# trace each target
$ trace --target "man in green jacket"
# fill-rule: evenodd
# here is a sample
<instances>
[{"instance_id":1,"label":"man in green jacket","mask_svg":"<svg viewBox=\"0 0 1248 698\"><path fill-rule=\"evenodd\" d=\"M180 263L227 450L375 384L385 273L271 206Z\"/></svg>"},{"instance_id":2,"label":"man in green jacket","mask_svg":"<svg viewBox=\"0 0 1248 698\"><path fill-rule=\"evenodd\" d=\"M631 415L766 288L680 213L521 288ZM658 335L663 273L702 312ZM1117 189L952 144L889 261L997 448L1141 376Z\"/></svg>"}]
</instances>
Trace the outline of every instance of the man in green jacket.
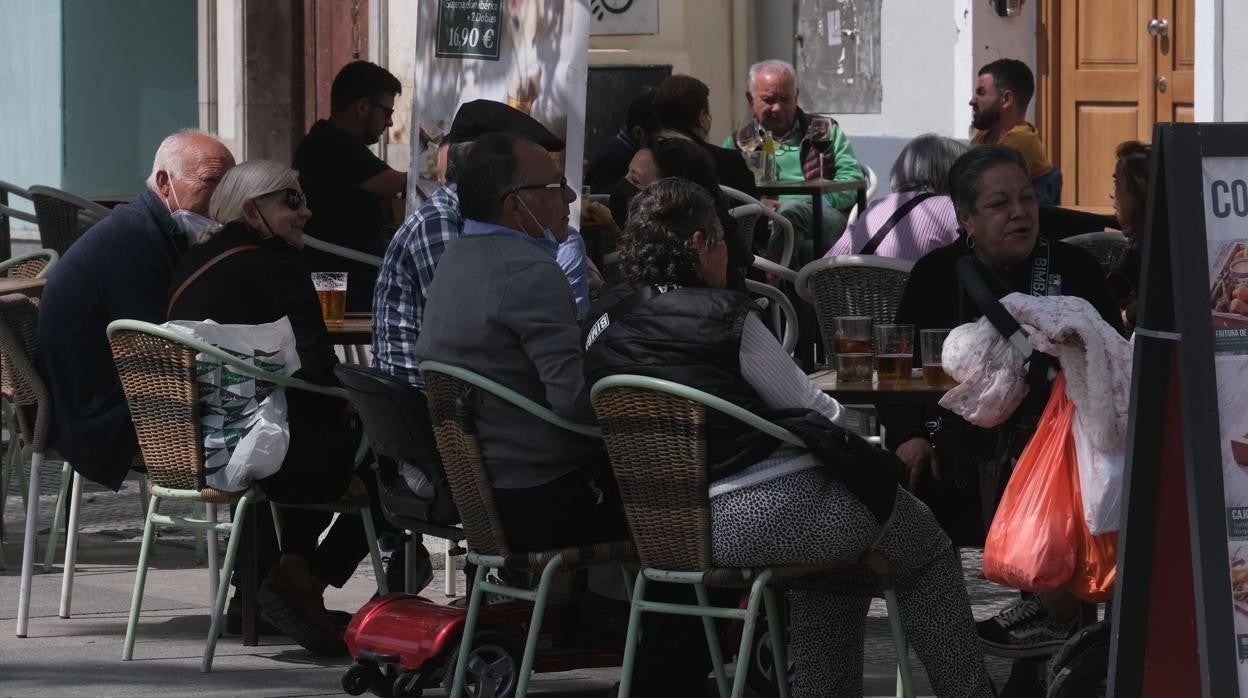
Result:
<instances>
[{"instance_id":1,"label":"man in green jacket","mask_svg":"<svg viewBox=\"0 0 1248 698\"><path fill-rule=\"evenodd\" d=\"M771 59L751 65L746 97L760 131L771 133L775 143L778 181L784 183L823 178L839 181L861 180L863 174L850 142L834 119L828 118L827 134L819 139L811 129L812 118L797 106L799 91L794 67L786 61ZM778 202L764 200L793 223L795 238L794 268L811 259L815 253L811 239L812 202L807 195L782 196ZM853 190L825 194L822 208L823 244L833 244L845 230L848 212L855 203L856 194ZM803 158L802 141L809 138L830 143L821 159L811 147ZM768 256L778 260L783 244L782 238L774 233L768 245ZM734 137L729 137L723 142L725 148L736 148Z\"/></svg>"}]
</instances>

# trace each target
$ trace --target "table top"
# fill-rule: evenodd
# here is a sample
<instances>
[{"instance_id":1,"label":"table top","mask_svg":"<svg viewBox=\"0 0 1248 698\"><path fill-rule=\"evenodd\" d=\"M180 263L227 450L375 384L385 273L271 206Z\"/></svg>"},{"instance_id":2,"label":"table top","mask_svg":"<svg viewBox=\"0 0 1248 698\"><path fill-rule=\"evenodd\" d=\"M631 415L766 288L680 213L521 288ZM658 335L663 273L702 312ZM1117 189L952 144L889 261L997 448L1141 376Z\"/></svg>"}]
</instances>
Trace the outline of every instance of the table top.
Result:
<instances>
[{"instance_id":1,"label":"table top","mask_svg":"<svg viewBox=\"0 0 1248 698\"><path fill-rule=\"evenodd\" d=\"M41 278L34 279L22 278L14 278L0 277L0 295L18 293L34 297L40 296L47 279Z\"/></svg>"},{"instance_id":2,"label":"table top","mask_svg":"<svg viewBox=\"0 0 1248 698\"><path fill-rule=\"evenodd\" d=\"M822 370L808 375L816 387L842 403L851 404L897 405L906 404L936 404L948 388L928 386L921 377L921 370L914 371L911 378L907 380L898 380L863 382L837 382L835 370Z\"/></svg>"},{"instance_id":3,"label":"table top","mask_svg":"<svg viewBox=\"0 0 1248 698\"><path fill-rule=\"evenodd\" d=\"M343 322L327 322L326 326L332 342L336 345L367 345L372 343L372 313L346 313Z\"/></svg>"},{"instance_id":4,"label":"table top","mask_svg":"<svg viewBox=\"0 0 1248 698\"><path fill-rule=\"evenodd\" d=\"M865 190L867 186L866 180L856 180L838 181L823 179L794 182L758 184L756 189L763 194L776 194L825 193L855 190Z\"/></svg>"}]
</instances>

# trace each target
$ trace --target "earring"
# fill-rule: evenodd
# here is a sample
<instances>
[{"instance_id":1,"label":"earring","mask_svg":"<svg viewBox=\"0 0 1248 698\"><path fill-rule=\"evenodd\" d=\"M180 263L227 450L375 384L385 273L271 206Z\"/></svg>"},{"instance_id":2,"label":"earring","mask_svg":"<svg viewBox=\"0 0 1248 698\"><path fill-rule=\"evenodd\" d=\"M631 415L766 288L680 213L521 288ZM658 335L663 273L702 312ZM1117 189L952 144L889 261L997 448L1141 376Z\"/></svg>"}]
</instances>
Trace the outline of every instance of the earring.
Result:
<instances>
[{"instance_id":1,"label":"earring","mask_svg":"<svg viewBox=\"0 0 1248 698\"><path fill-rule=\"evenodd\" d=\"M966 236L966 247L969 249L973 249L975 245L974 238L968 234Z\"/></svg>"}]
</instances>

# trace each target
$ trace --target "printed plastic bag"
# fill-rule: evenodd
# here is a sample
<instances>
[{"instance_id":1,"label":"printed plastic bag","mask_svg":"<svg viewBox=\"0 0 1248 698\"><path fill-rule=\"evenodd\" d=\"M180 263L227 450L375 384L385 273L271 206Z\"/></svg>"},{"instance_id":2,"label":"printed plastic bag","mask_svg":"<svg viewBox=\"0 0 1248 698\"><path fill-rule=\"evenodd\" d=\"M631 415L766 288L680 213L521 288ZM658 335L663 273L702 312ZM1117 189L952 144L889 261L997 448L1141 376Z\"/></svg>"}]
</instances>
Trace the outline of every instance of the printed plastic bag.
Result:
<instances>
[{"instance_id":1,"label":"printed plastic bag","mask_svg":"<svg viewBox=\"0 0 1248 698\"><path fill-rule=\"evenodd\" d=\"M207 486L230 492L245 490L253 480L267 477L280 469L288 448L290 436L284 390L276 384L241 374L206 354L197 355L196 374L204 443L204 462ZM300 368L293 330L287 317L274 322L260 325L223 325L210 321L171 321L162 326L211 344L265 371L290 375Z\"/></svg>"},{"instance_id":2,"label":"printed plastic bag","mask_svg":"<svg viewBox=\"0 0 1248 698\"><path fill-rule=\"evenodd\" d=\"M1077 466L1072 427L1075 406L1065 395L1065 376L1059 373L1053 384L1048 402L1031 440L1020 455L992 522L985 544L983 566L987 579L1018 589L1036 592L1050 590L1067 583L1075 572L1078 549L1077 524L1082 522L1082 513L1077 497Z\"/></svg>"},{"instance_id":3,"label":"printed plastic bag","mask_svg":"<svg viewBox=\"0 0 1248 698\"><path fill-rule=\"evenodd\" d=\"M1125 456L1125 443L1120 450L1112 452L1103 451L1094 446L1086 428L1082 424L1082 415L1076 410L1073 424L1083 513L1086 524L1092 534L1102 534L1117 530L1119 525L1122 485Z\"/></svg>"}]
</instances>

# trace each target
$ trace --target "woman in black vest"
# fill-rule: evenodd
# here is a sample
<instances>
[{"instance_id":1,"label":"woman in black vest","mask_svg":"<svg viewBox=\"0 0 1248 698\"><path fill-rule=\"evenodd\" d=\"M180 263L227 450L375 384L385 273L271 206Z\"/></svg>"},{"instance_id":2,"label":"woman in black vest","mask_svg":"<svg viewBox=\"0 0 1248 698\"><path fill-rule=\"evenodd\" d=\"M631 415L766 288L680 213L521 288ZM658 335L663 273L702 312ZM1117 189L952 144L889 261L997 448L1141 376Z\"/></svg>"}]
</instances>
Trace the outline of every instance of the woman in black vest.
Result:
<instances>
[{"instance_id":1,"label":"woman in black vest","mask_svg":"<svg viewBox=\"0 0 1248 698\"><path fill-rule=\"evenodd\" d=\"M754 433L741 434L740 424L711 415L707 438L714 563L725 566L754 566L850 559L874 547L885 554L895 567L902 621L938 696L993 696L975 635L959 562L950 542L925 507L897 485L887 455L868 446L863 469L855 471L841 463L836 476L811 451L768 441ZM724 289L726 253L712 201L699 187L683 180L665 178L635 198L623 239L622 264L626 282L605 292L591 312L586 327L604 327L587 338L586 372L591 382L616 373L648 375L696 387L763 415L796 407L834 433L849 416L844 408L814 387L763 324L757 308L746 295ZM862 695L863 630L870 599L811 592L792 593L791 633L795 696Z\"/></svg>"}]
</instances>

